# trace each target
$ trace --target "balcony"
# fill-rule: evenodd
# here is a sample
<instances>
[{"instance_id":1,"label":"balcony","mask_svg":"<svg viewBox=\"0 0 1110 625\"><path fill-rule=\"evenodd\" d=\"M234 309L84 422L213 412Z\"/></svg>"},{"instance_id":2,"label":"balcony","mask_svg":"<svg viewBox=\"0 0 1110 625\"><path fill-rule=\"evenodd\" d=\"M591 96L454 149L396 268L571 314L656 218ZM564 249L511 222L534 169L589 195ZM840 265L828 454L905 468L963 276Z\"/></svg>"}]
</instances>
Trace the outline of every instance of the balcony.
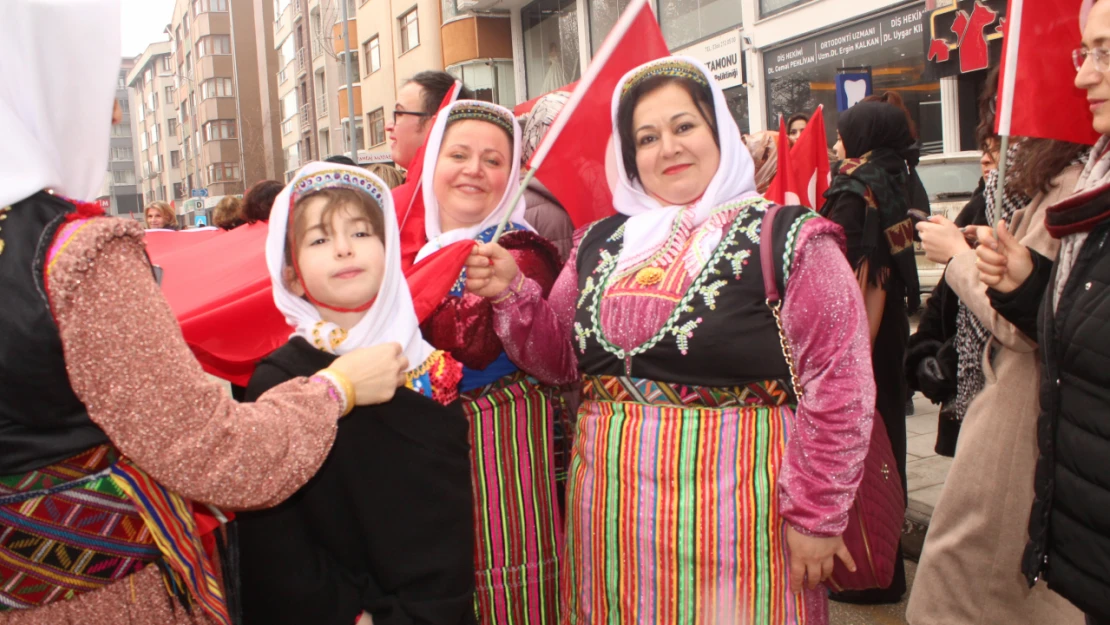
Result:
<instances>
[{"instance_id":1,"label":"balcony","mask_svg":"<svg viewBox=\"0 0 1110 625\"><path fill-rule=\"evenodd\" d=\"M300 0L293 0L293 17L294 23L299 19L303 17L302 4Z\"/></svg>"},{"instance_id":2,"label":"balcony","mask_svg":"<svg viewBox=\"0 0 1110 625\"><path fill-rule=\"evenodd\" d=\"M301 105L300 112L301 126L302 132L308 133L312 133L312 120L308 104Z\"/></svg>"},{"instance_id":3,"label":"balcony","mask_svg":"<svg viewBox=\"0 0 1110 625\"><path fill-rule=\"evenodd\" d=\"M318 118L322 118L328 116L328 100L326 95L319 95L317 99L317 114Z\"/></svg>"},{"instance_id":4,"label":"balcony","mask_svg":"<svg viewBox=\"0 0 1110 625\"><path fill-rule=\"evenodd\" d=\"M305 48L303 47L297 49L296 58L297 74L300 76L306 74L309 66L309 60Z\"/></svg>"}]
</instances>

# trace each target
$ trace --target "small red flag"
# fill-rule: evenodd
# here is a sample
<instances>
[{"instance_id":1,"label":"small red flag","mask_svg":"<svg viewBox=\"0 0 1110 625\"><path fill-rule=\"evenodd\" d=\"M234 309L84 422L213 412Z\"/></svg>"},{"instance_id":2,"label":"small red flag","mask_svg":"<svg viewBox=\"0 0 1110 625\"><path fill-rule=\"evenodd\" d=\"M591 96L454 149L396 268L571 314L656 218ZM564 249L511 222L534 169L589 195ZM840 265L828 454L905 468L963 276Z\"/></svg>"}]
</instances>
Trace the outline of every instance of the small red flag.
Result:
<instances>
[{"instance_id":1,"label":"small red flag","mask_svg":"<svg viewBox=\"0 0 1110 625\"><path fill-rule=\"evenodd\" d=\"M1044 0L1034 1L1010 0L1006 22L1005 44L998 89L999 101L996 129L1002 135L1044 138L1091 145L1097 141L1099 134L1094 130L1086 93L1074 86L1076 73L1070 54L1081 42L1080 13L1085 0ZM1011 64L1016 68L1011 77L1009 71Z\"/></svg>"},{"instance_id":2,"label":"small red flag","mask_svg":"<svg viewBox=\"0 0 1110 625\"><path fill-rule=\"evenodd\" d=\"M795 181L790 156L790 148L787 130L783 116L779 115L780 126L776 140L777 154L777 171L764 196L766 199L781 205L794 205L799 203L798 187Z\"/></svg>"},{"instance_id":3,"label":"small red flag","mask_svg":"<svg viewBox=\"0 0 1110 625\"><path fill-rule=\"evenodd\" d=\"M606 39L529 163L529 167L536 170L536 176L567 210L577 228L613 214L612 195L609 178L616 165L606 166L606 160L612 158L610 140L613 133L611 114L612 97L617 84L626 73L642 64L669 55L668 49L648 0L634 0L626 9Z\"/></svg>"},{"instance_id":4,"label":"small red flag","mask_svg":"<svg viewBox=\"0 0 1110 625\"><path fill-rule=\"evenodd\" d=\"M793 173L793 181L797 186L795 190L798 196L800 204L814 210L819 210L825 201L824 194L829 186L830 166L826 141L826 131L823 116L823 104L819 106L790 151L790 157Z\"/></svg>"},{"instance_id":5,"label":"small red flag","mask_svg":"<svg viewBox=\"0 0 1110 625\"><path fill-rule=\"evenodd\" d=\"M419 251L426 243L424 207L421 190L421 177L427 140L416 152L406 175L406 182L392 190L396 215L400 234L401 250L401 266L406 269L412 266ZM437 112L454 102L457 98L461 84L457 80L441 102ZM425 123L432 124L434 120L424 117Z\"/></svg>"}]
</instances>

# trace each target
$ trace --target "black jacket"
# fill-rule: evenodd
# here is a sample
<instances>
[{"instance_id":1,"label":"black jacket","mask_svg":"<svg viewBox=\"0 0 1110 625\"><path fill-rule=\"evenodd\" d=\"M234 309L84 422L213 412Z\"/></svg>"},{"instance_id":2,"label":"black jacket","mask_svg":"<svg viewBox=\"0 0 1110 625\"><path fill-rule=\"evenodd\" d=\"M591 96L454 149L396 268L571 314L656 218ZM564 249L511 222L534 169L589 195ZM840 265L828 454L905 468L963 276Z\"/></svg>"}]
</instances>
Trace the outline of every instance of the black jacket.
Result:
<instances>
[{"instance_id":1,"label":"black jacket","mask_svg":"<svg viewBox=\"0 0 1110 625\"><path fill-rule=\"evenodd\" d=\"M357 407L339 422L335 443L318 474L288 500L275 508L239 514L243 611L245 624L350 625L363 610L371 612L375 624L412 625L456 625L474 623L473 511L467 423L457 402L447 408L413 391L401 387L389 403ZM276 385L299 376L309 376L328 366L336 357L314 348L297 336L259 363L246 391L250 400Z\"/></svg>"},{"instance_id":2,"label":"black jacket","mask_svg":"<svg viewBox=\"0 0 1110 625\"><path fill-rule=\"evenodd\" d=\"M1052 306L1051 288L1058 268L1049 260L1033 252L1035 272L1021 287L1009 294L987 291L996 310L1029 336L1038 335L1043 362L1038 427L1039 456L1035 476L1035 497L1029 524L1029 541L1023 558L1023 571L1031 585L1042 574L1051 588L1092 616L1110 620L1110 246L1110 221L1103 221L1090 232L1067 279L1057 307ZM1110 206L1110 194L1096 199Z\"/></svg>"}]
</instances>

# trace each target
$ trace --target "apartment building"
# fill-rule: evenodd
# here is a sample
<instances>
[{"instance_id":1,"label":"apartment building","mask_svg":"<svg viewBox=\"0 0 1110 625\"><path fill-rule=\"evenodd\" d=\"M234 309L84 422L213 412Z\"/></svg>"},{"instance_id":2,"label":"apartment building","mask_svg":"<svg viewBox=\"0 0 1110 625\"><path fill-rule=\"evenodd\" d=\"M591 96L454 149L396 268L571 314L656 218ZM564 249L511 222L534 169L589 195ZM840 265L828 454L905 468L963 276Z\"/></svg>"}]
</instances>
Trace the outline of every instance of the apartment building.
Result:
<instances>
[{"instance_id":1,"label":"apartment building","mask_svg":"<svg viewBox=\"0 0 1110 625\"><path fill-rule=\"evenodd\" d=\"M112 215L127 215L142 212L142 199L137 182L137 176L135 152L133 145L135 127L127 82L127 77L137 59L124 58L121 62L117 87L116 99L123 113L122 121L112 127L108 169L102 189L98 199L105 212Z\"/></svg>"},{"instance_id":2,"label":"apartment building","mask_svg":"<svg viewBox=\"0 0 1110 625\"><path fill-rule=\"evenodd\" d=\"M140 187L144 205L156 201L171 201L180 215L184 214L183 200L188 198L187 190L182 182L181 167L182 156L174 69L172 56L173 46L169 41L150 44L136 60L127 78L127 84L130 89L130 107L136 122L135 146L130 148L136 155Z\"/></svg>"},{"instance_id":3,"label":"apartment building","mask_svg":"<svg viewBox=\"0 0 1110 625\"><path fill-rule=\"evenodd\" d=\"M188 196L195 190L206 197L205 207L210 208L221 196L240 194L255 181L275 177L274 165L280 161L278 143L272 137L272 124L267 113L277 108L276 95L260 76L267 75L268 58L260 54L256 11L252 0L177 0L167 31L171 38L177 112L177 125L181 143L180 175ZM186 216L197 208L190 201Z\"/></svg>"}]
</instances>

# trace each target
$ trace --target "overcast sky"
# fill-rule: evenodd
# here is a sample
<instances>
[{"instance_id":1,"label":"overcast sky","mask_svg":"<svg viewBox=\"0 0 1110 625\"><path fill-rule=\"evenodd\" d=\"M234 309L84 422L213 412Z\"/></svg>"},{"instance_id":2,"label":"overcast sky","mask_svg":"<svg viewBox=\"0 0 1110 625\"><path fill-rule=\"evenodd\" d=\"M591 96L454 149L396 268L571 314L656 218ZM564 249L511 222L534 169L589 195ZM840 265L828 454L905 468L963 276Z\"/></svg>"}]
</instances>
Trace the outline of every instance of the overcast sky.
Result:
<instances>
[{"instance_id":1,"label":"overcast sky","mask_svg":"<svg viewBox=\"0 0 1110 625\"><path fill-rule=\"evenodd\" d=\"M174 0L122 0L122 55L132 57L141 54L150 43L168 40L163 31L170 22L175 3Z\"/></svg>"}]
</instances>

